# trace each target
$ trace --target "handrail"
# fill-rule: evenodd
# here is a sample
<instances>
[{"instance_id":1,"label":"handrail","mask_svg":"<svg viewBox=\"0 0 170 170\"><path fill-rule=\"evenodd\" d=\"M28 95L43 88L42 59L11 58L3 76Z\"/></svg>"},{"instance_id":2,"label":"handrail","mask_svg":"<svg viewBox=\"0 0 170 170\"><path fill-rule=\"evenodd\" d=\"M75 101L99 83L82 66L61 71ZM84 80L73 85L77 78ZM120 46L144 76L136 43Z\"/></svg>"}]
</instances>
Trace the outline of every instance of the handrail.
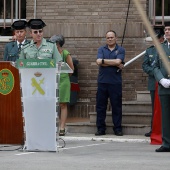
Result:
<instances>
[{"instance_id":1,"label":"handrail","mask_svg":"<svg viewBox=\"0 0 170 170\"><path fill-rule=\"evenodd\" d=\"M130 60L124 64L124 67L128 66L130 64L142 56L147 52L145 51L144 51L138 55Z\"/></svg>"}]
</instances>

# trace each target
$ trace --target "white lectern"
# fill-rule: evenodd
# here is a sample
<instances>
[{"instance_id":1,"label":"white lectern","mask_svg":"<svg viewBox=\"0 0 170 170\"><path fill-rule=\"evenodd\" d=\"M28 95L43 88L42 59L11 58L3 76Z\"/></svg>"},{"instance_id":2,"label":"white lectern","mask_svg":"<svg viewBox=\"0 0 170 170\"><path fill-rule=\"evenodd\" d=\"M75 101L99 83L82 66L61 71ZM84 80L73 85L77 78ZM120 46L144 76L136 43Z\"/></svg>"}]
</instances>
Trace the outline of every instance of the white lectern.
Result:
<instances>
[{"instance_id":1,"label":"white lectern","mask_svg":"<svg viewBox=\"0 0 170 170\"><path fill-rule=\"evenodd\" d=\"M58 101L57 91L59 82L57 82L60 73L66 73L73 72L66 63L56 63L54 59L18 59L17 62L17 66L19 70L21 78L22 95L23 109L23 115L25 122L25 129L26 137L24 149L28 151L57 151L58 147L57 146L58 143L56 134L57 136L58 127L56 127L56 117L58 117L58 113L56 110L56 104Z\"/></svg>"}]
</instances>

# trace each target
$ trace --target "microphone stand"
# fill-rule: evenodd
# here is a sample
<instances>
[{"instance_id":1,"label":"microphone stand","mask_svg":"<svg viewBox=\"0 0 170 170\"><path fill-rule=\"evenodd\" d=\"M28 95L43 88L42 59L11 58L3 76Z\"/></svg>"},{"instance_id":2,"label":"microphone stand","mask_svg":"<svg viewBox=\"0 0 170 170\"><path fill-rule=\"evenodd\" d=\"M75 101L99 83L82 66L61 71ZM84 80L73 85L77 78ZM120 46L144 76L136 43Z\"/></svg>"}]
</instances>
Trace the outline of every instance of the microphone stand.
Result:
<instances>
[{"instance_id":1,"label":"microphone stand","mask_svg":"<svg viewBox=\"0 0 170 170\"><path fill-rule=\"evenodd\" d=\"M16 53L14 54L17 55L22 51L25 49L34 45L38 43L36 42L35 42L32 44L28 43L30 44L24 48L23 48ZM16 61L11 61L11 65L15 67L16 67ZM27 45L26 43L25 45Z\"/></svg>"}]
</instances>

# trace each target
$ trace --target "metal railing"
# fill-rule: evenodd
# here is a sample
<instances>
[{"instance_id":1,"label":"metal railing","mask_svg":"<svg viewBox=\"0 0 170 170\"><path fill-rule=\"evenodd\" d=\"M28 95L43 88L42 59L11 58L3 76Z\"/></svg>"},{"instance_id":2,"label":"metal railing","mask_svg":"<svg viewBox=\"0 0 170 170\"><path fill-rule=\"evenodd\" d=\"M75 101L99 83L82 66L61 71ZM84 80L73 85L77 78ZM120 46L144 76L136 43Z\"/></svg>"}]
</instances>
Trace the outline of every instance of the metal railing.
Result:
<instances>
[{"instance_id":1,"label":"metal railing","mask_svg":"<svg viewBox=\"0 0 170 170\"><path fill-rule=\"evenodd\" d=\"M125 67L132 63L136 60L142 56L147 52L145 51L144 51L138 55L130 60L124 64L124 68Z\"/></svg>"}]
</instances>

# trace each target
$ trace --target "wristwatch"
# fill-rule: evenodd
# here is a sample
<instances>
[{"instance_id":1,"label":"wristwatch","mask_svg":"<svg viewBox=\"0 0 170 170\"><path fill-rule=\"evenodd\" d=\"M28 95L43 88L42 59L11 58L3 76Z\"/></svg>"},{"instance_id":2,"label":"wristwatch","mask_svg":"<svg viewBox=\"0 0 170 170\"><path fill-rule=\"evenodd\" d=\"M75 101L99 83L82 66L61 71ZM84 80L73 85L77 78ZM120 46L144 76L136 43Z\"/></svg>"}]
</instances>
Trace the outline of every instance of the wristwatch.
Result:
<instances>
[{"instance_id":1,"label":"wristwatch","mask_svg":"<svg viewBox=\"0 0 170 170\"><path fill-rule=\"evenodd\" d=\"M104 64L104 59L102 59L102 64Z\"/></svg>"}]
</instances>

